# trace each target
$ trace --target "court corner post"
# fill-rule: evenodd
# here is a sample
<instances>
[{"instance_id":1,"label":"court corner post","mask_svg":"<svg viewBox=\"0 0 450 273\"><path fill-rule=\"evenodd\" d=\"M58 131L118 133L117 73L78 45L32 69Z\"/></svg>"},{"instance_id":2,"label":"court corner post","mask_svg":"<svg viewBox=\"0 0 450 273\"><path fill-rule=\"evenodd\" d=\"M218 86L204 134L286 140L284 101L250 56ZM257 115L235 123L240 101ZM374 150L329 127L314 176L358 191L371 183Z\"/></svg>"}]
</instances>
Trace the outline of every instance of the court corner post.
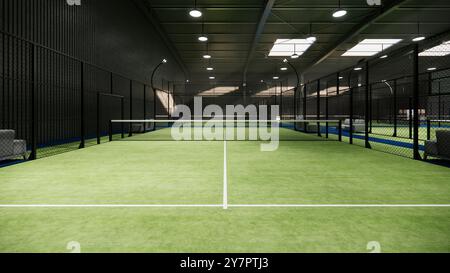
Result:
<instances>
[{"instance_id":1,"label":"court corner post","mask_svg":"<svg viewBox=\"0 0 450 273\"><path fill-rule=\"evenodd\" d=\"M422 159L419 152L419 125L420 127L419 120L419 45L415 43L413 53L413 155L415 160L420 160Z\"/></svg>"}]
</instances>

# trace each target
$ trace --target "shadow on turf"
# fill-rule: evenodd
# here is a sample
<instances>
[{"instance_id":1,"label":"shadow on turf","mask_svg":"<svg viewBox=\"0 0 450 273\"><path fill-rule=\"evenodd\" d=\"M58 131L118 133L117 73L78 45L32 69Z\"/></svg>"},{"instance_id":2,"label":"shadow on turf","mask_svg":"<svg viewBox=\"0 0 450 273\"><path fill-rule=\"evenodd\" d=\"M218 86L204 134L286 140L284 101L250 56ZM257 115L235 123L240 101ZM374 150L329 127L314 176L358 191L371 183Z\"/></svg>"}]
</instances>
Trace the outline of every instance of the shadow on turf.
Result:
<instances>
[{"instance_id":1,"label":"shadow on turf","mask_svg":"<svg viewBox=\"0 0 450 273\"><path fill-rule=\"evenodd\" d=\"M449 167L450 169L450 161L446 160L438 159L427 159L426 162L436 165L442 166L445 167Z\"/></svg>"},{"instance_id":2,"label":"shadow on turf","mask_svg":"<svg viewBox=\"0 0 450 273\"><path fill-rule=\"evenodd\" d=\"M0 168L1 168L14 165L17 164L25 162L25 160L3 160L5 161L0 161Z\"/></svg>"}]
</instances>

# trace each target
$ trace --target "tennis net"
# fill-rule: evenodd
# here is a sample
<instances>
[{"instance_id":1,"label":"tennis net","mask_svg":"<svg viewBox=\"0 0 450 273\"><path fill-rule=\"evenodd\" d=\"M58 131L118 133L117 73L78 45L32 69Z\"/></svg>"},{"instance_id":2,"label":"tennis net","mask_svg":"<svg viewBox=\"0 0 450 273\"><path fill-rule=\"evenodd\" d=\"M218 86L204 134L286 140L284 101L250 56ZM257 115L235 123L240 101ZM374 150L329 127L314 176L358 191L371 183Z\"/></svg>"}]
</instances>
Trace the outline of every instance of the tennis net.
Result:
<instances>
[{"instance_id":1,"label":"tennis net","mask_svg":"<svg viewBox=\"0 0 450 273\"><path fill-rule=\"evenodd\" d=\"M116 140L131 141L218 141L226 140L229 141L266 141L276 139L282 141L320 141L333 140L338 141L342 139L342 124L340 120L271 120L215 119L199 119L197 120L111 120L109 126L109 135L110 141Z\"/></svg>"}]
</instances>

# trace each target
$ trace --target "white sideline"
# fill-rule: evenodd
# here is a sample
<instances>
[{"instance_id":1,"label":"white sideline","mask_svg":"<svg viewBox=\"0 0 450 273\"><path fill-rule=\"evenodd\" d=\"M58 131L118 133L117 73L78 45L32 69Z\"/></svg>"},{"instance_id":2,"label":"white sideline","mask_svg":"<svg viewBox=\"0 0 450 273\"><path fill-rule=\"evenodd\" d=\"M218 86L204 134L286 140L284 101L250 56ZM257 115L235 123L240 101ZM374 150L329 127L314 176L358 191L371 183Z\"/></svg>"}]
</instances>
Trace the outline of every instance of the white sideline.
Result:
<instances>
[{"instance_id":1,"label":"white sideline","mask_svg":"<svg viewBox=\"0 0 450 273\"><path fill-rule=\"evenodd\" d=\"M77 204L73 205L65 204L0 204L0 208L209 208L224 207L224 204L86 204L85 205ZM450 207L450 204L227 204L227 208L381 208L404 208L427 207L435 208L440 207Z\"/></svg>"},{"instance_id":2,"label":"white sideline","mask_svg":"<svg viewBox=\"0 0 450 273\"><path fill-rule=\"evenodd\" d=\"M224 157L223 181L223 209L228 209L228 198L227 179L227 143L225 139L224 142Z\"/></svg>"}]
</instances>

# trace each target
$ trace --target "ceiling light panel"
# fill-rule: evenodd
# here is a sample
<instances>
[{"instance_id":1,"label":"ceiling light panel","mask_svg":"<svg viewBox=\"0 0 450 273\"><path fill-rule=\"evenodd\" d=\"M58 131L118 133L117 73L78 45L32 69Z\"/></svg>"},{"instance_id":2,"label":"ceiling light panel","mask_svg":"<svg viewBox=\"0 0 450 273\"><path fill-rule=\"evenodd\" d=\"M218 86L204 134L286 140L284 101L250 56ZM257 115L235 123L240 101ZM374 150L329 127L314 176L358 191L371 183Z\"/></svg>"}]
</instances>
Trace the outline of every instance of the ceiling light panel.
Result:
<instances>
[{"instance_id":1,"label":"ceiling light panel","mask_svg":"<svg viewBox=\"0 0 450 273\"><path fill-rule=\"evenodd\" d=\"M294 54L295 53L299 55L301 55L309 49L309 48L312 44L312 42L308 41L305 39L277 39L274 44L269 54L269 56L273 57L276 56L290 56Z\"/></svg>"},{"instance_id":2,"label":"ceiling light panel","mask_svg":"<svg viewBox=\"0 0 450 273\"><path fill-rule=\"evenodd\" d=\"M343 54L342 56L371 56L375 55L400 42L402 40L400 39L366 39L361 42Z\"/></svg>"},{"instance_id":3,"label":"ceiling light panel","mask_svg":"<svg viewBox=\"0 0 450 273\"><path fill-rule=\"evenodd\" d=\"M426 57L440 57L450 55L450 40L439 45L426 50L420 53L419 52L419 56Z\"/></svg>"}]
</instances>

